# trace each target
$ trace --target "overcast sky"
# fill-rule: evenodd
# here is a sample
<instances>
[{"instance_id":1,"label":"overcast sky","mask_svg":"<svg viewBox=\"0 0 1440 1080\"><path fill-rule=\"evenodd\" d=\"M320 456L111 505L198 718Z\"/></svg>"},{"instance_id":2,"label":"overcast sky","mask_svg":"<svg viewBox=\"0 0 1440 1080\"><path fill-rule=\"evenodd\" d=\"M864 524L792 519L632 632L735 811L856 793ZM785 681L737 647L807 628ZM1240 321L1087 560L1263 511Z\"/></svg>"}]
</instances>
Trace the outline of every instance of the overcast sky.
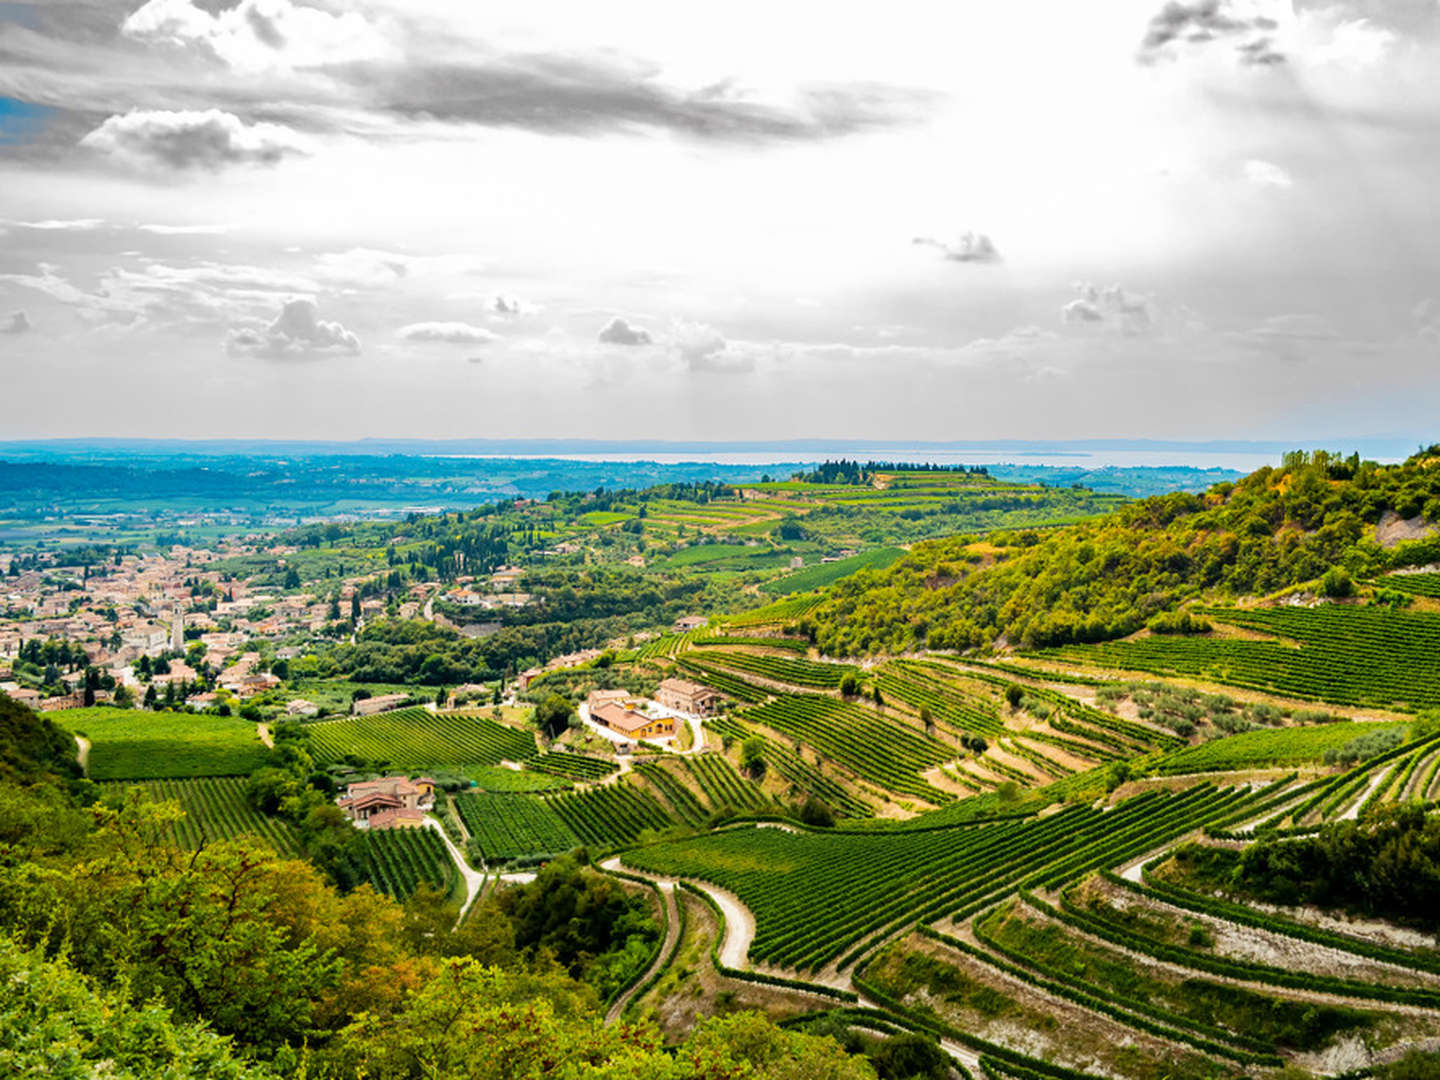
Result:
<instances>
[{"instance_id":1,"label":"overcast sky","mask_svg":"<svg viewBox=\"0 0 1440 1080\"><path fill-rule=\"evenodd\" d=\"M0 438L98 435L755 438L1216 437L1307 438L1440 432L1440 0L1224 3L1219 0L1015 0L994 4L782 2L679 3L413 0L38 0L0 7Z\"/></svg>"}]
</instances>

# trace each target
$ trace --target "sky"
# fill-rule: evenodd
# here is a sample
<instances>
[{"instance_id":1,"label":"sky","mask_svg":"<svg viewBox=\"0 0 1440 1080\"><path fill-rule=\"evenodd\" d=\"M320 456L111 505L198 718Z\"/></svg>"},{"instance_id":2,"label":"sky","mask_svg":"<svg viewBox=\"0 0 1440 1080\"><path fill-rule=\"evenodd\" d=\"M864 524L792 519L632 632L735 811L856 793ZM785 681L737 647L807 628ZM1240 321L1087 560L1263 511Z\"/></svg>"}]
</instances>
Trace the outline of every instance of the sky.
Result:
<instances>
[{"instance_id":1,"label":"sky","mask_svg":"<svg viewBox=\"0 0 1440 1080\"><path fill-rule=\"evenodd\" d=\"M1015 0L1002 4L755 2L724 3L407 0L40 0L0 5L0 439L108 436L337 438L440 437L1043 439L1103 437L1301 439L1440 433L1440 0Z\"/></svg>"}]
</instances>

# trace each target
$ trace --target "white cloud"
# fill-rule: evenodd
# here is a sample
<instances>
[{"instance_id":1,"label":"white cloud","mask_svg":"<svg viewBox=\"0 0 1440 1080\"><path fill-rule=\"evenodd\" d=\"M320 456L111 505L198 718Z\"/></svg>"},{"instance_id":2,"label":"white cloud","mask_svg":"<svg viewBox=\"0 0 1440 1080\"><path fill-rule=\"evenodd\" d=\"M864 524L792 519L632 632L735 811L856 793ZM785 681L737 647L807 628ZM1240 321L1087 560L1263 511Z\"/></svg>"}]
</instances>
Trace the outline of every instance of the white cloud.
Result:
<instances>
[{"instance_id":1,"label":"white cloud","mask_svg":"<svg viewBox=\"0 0 1440 1080\"><path fill-rule=\"evenodd\" d=\"M598 339L601 343L625 346L651 345L653 339L648 330L633 325L623 318L615 317L600 331Z\"/></svg>"},{"instance_id":2,"label":"white cloud","mask_svg":"<svg viewBox=\"0 0 1440 1080\"><path fill-rule=\"evenodd\" d=\"M1278 165L1259 159L1248 159L1243 166L1243 173L1246 180L1258 186L1285 189L1291 188L1294 182L1289 173Z\"/></svg>"},{"instance_id":3,"label":"white cloud","mask_svg":"<svg viewBox=\"0 0 1440 1080\"><path fill-rule=\"evenodd\" d=\"M473 345L490 343L499 340L498 336L488 329L461 322L424 322L404 326L397 332L399 337L408 341Z\"/></svg>"},{"instance_id":4,"label":"white cloud","mask_svg":"<svg viewBox=\"0 0 1440 1080\"><path fill-rule=\"evenodd\" d=\"M316 274L328 281L346 285L382 286L391 284L409 275L414 260L402 254L364 248L356 248L343 252L322 254L316 258Z\"/></svg>"},{"instance_id":5,"label":"white cloud","mask_svg":"<svg viewBox=\"0 0 1440 1080\"><path fill-rule=\"evenodd\" d=\"M161 236L222 235L228 232L232 226L221 224L175 225L159 224L142 224L137 226L139 231Z\"/></svg>"},{"instance_id":6,"label":"white cloud","mask_svg":"<svg viewBox=\"0 0 1440 1080\"><path fill-rule=\"evenodd\" d=\"M28 332L33 329L33 325L29 319L25 311L15 311L3 320L0 320L0 334L7 335L18 335Z\"/></svg>"},{"instance_id":7,"label":"white cloud","mask_svg":"<svg viewBox=\"0 0 1440 1080\"><path fill-rule=\"evenodd\" d=\"M930 237L916 237L912 242L916 245L933 247L941 251L946 260L955 262L987 264L1000 262L1000 253L988 235L972 232L962 233L953 243L947 243Z\"/></svg>"},{"instance_id":8,"label":"white cloud","mask_svg":"<svg viewBox=\"0 0 1440 1080\"><path fill-rule=\"evenodd\" d=\"M669 344L692 371L749 370L754 367L754 357L727 353L727 342L715 328L706 324L680 321L674 324L669 335Z\"/></svg>"},{"instance_id":9,"label":"white cloud","mask_svg":"<svg viewBox=\"0 0 1440 1080\"><path fill-rule=\"evenodd\" d=\"M1061 307L1061 318L1063 323L1074 326L1091 325L1126 334L1140 334L1150 330L1156 320L1149 298L1129 292L1117 284L1104 288L1083 282L1074 286L1078 296Z\"/></svg>"},{"instance_id":10,"label":"white cloud","mask_svg":"<svg viewBox=\"0 0 1440 1080\"><path fill-rule=\"evenodd\" d=\"M46 232L85 232L94 231L105 227L106 223L103 219L89 218L85 219L58 219L35 221L6 221L2 223L7 226Z\"/></svg>"},{"instance_id":11,"label":"white cloud","mask_svg":"<svg viewBox=\"0 0 1440 1080\"><path fill-rule=\"evenodd\" d=\"M1399 36L1388 29L1376 25L1367 19L1361 18L1340 22L1331 30L1329 40L1311 49L1306 56L1307 61L1322 64L1330 64L1354 70L1372 68L1382 63Z\"/></svg>"},{"instance_id":12,"label":"white cloud","mask_svg":"<svg viewBox=\"0 0 1440 1080\"><path fill-rule=\"evenodd\" d=\"M272 123L247 124L234 114L217 109L202 111L134 110L123 115L112 116L80 140L83 146L139 164L160 164L177 169L219 169L228 165L275 165L288 157L308 154L308 142L291 129Z\"/></svg>"},{"instance_id":13,"label":"white cloud","mask_svg":"<svg viewBox=\"0 0 1440 1080\"><path fill-rule=\"evenodd\" d=\"M121 28L126 35L145 41L202 46L232 68L250 72L308 67L384 58L392 51L381 32L358 12L333 13L287 0L241 0L232 6L211 13L190 0L150 0L127 18Z\"/></svg>"},{"instance_id":14,"label":"white cloud","mask_svg":"<svg viewBox=\"0 0 1440 1080\"><path fill-rule=\"evenodd\" d=\"M232 355L255 355L276 358L300 358L313 355L342 354L354 355L360 352L360 339L339 323L320 319L316 302L308 298L296 298L284 304L278 317L267 328L243 327L232 332L226 347Z\"/></svg>"},{"instance_id":15,"label":"white cloud","mask_svg":"<svg viewBox=\"0 0 1440 1080\"><path fill-rule=\"evenodd\" d=\"M512 295L501 293L496 293L486 299L486 309L492 318L508 319L537 313L540 309L535 305Z\"/></svg>"}]
</instances>

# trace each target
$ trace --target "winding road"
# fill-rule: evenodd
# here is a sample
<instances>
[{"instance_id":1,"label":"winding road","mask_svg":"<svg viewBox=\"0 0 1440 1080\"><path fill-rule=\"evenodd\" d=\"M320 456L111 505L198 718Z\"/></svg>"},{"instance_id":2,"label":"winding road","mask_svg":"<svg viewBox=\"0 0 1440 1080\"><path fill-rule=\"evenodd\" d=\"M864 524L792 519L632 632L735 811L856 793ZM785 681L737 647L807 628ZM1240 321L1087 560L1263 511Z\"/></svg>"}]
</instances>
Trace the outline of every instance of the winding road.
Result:
<instances>
[{"instance_id":1,"label":"winding road","mask_svg":"<svg viewBox=\"0 0 1440 1080\"><path fill-rule=\"evenodd\" d=\"M669 963L678 944L680 929L680 917L675 891L676 887L674 881L662 881L657 883L665 909L666 929L664 938L653 962L639 978L612 1003L605 1016L605 1024L610 1025L618 1022L626 1009L641 987L646 985L656 973Z\"/></svg>"},{"instance_id":2,"label":"winding road","mask_svg":"<svg viewBox=\"0 0 1440 1080\"><path fill-rule=\"evenodd\" d=\"M424 819L424 825L438 832L451 858L456 865L466 885L466 898L457 917L456 926L462 921L475 900L483 889L485 874L471 868L461 852L448 835L439 820L430 815Z\"/></svg>"}]
</instances>

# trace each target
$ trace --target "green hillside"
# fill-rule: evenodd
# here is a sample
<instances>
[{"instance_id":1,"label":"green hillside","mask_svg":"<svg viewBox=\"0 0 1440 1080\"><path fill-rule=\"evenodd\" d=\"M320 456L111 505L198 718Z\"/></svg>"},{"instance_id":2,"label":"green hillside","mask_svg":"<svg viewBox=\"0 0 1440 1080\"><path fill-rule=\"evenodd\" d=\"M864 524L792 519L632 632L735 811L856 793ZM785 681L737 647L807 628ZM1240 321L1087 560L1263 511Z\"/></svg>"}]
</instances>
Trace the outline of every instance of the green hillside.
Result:
<instances>
[{"instance_id":1,"label":"green hillside","mask_svg":"<svg viewBox=\"0 0 1440 1080\"><path fill-rule=\"evenodd\" d=\"M823 653L840 656L914 649L961 649L1006 643L1027 648L1120 638L1198 598L1221 599L1267 594L1319 579L1334 567L1343 570L1326 584L1342 593L1350 581L1440 558L1440 537L1406 540L1388 548L1377 541L1378 524L1420 517L1429 526L1440 522L1440 471L1431 450L1392 467L1322 453L1288 455L1282 468L1263 468L1235 484L1223 483L1200 496L1181 493L1154 497L1130 504L1103 518L1053 532L1023 531L996 536L989 543L967 535L920 543L887 571L859 573L836 583L828 599L808 616L810 632ZM1157 629L1185 629L1161 618Z\"/></svg>"}]
</instances>

